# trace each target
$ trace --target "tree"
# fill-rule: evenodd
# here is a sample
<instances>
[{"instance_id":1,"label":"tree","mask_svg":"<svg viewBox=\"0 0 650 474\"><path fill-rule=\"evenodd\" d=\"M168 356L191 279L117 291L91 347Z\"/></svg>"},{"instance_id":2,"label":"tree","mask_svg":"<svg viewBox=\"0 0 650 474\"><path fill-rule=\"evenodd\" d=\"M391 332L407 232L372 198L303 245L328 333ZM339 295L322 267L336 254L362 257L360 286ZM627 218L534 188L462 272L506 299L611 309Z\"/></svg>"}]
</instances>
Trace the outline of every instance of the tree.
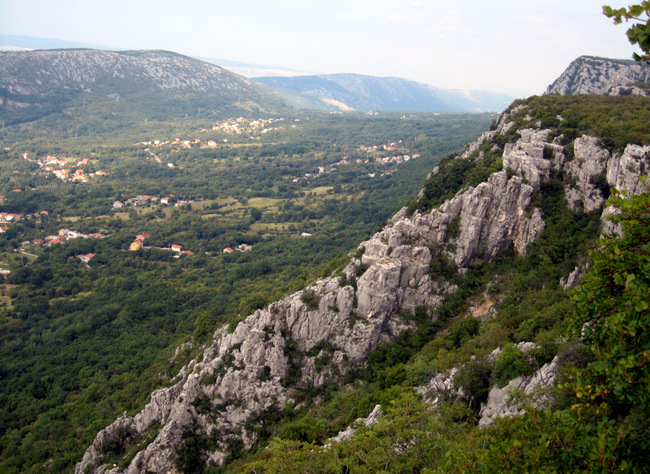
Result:
<instances>
[{"instance_id":1,"label":"tree","mask_svg":"<svg viewBox=\"0 0 650 474\"><path fill-rule=\"evenodd\" d=\"M614 18L614 24L619 24L624 21L637 21L627 31L628 38L631 44L638 44L644 54L640 55L634 52L633 58L638 62L650 60L650 1L644 1L639 4L631 5L626 8L615 9L609 6L603 6L603 14L609 18Z\"/></svg>"},{"instance_id":2,"label":"tree","mask_svg":"<svg viewBox=\"0 0 650 474\"><path fill-rule=\"evenodd\" d=\"M601 242L601 247L592 253L593 268L584 278L575 295L578 316L576 330L595 356L595 360L579 375L575 390L577 396L583 400L586 406L600 404L601 408L608 408L613 416L631 429L627 442L629 453L650 455L650 442L647 435L649 427L646 414L650 411L650 302L648 298L650 291L650 193L627 197L624 192L614 191L608 203L617 207L620 212L611 218L621 225L622 234L606 235Z\"/></svg>"}]
</instances>

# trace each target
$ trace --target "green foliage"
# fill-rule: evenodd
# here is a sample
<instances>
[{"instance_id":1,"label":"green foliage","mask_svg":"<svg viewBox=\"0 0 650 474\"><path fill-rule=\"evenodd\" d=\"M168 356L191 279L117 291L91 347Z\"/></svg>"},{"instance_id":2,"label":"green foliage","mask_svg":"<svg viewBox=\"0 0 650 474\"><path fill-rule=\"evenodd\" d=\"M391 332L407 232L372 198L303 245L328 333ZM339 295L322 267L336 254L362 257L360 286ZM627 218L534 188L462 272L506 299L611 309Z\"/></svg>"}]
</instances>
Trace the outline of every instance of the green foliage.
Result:
<instances>
[{"instance_id":1,"label":"green foliage","mask_svg":"<svg viewBox=\"0 0 650 474\"><path fill-rule=\"evenodd\" d=\"M492 365L485 359L475 359L463 365L458 371L454 377L453 382L455 387L462 389L466 399L470 407L475 410L479 409L481 404L487 400L489 389L492 379Z\"/></svg>"},{"instance_id":2,"label":"green foliage","mask_svg":"<svg viewBox=\"0 0 650 474\"><path fill-rule=\"evenodd\" d=\"M525 356L518 347L513 344L509 344L504 346L494 365L493 377L494 381L499 387L503 387L511 380L520 376L527 376L532 375L534 369Z\"/></svg>"},{"instance_id":3,"label":"green foliage","mask_svg":"<svg viewBox=\"0 0 650 474\"><path fill-rule=\"evenodd\" d=\"M551 131L551 136L557 137L559 143L567 147L568 157L572 156L572 140L584 134L600 137L603 146L611 150L622 150L629 143L644 145L650 143L650 125L646 119L650 111L650 105L647 100L639 97L548 95L534 96L527 99L516 101L514 105L521 107L517 112L512 114L510 118L513 124L508 131L514 131L524 128L536 127L536 122L547 116L562 117L561 122L553 121L546 124Z\"/></svg>"},{"instance_id":4,"label":"green foliage","mask_svg":"<svg viewBox=\"0 0 650 474\"><path fill-rule=\"evenodd\" d=\"M318 419L314 419L310 417L305 417L298 421L285 424L280 431L280 436L285 439L299 441L306 443L322 444L327 438L333 434L328 431L329 426L325 420Z\"/></svg>"},{"instance_id":5,"label":"green foliage","mask_svg":"<svg viewBox=\"0 0 650 474\"><path fill-rule=\"evenodd\" d=\"M193 336L201 345L224 323L232 330L252 311L302 288L310 281L339 268L346 254L417 191L421 179L443 156L459 148L488 125L491 116L414 114L405 120L400 114L332 116L325 115L300 116L299 126L271 132L254 139L211 131L212 122L194 119L141 122L133 118L94 109L92 116L82 121L76 111L62 115L55 110L40 117L16 117L24 123L18 128L7 121L0 140L0 179L6 199L0 210L19 213L49 211L49 217L12 223L10 230L0 236L3 266L12 272L2 289L0 320L0 386L0 472L67 471L77 462L98 431L126 411L131 415L143 407L151 391L168 383L193 355L188 351L169 362L175 347ZM94 168L106 171L101 181L75 184L48 177L43 169L21 157L25 151L34 159L52 155L75 162L87 157ZM388 136L422 157L394 168L355 161L368 156L358 145L385 142ZM60 227L108 235L103 239L74 239L59 247L28 249L37 259L13 252L23 241L58 234ZM158 164L140 142L188 135L202 140L215 139L220 145L214 149L154 149L163 164ZM111 209L111 202L142 194L192 200L192 207L137 206L122 214ZM194 257L153 249L125 252L135 236L144 232L151 234L145 245L164 248L176 243L194 252ZM350 165L295 184L293 179L349 155ZM294 357L285 384L293 386L300 376L300 357ZM252 243L253 251L221 255L221 248ZM314 359L318 367L324 367L332 353L327 349ZM211 385L228 366L224 365L201 382ZM76 256L93 252L96 256L85 266ZM310 238L296 238L302 230L312 233ZM30 189L29 193L12 193L13 188ZM122 455L129 456L132 441ZM262 379L271 376L262 368ZM374 179L367 175L379 171Z\"/></svg>"},{"instance_id":6,"label":"green foliage","mask_svg":"<svg viewBox=\"0 0 650 474\"><path fill-rule=\"evenodd\" d=\"M320 296L313 290L308 290L304 291L300 298L301 300L307 307L310 311L317 310L319 307Z\"/></svg>"},{"instance_id":7,"label":"green foliage","mask_svg":"<svg viewBox=\"0 0 650 474\"><path fill-rule=\"evenodd\" d=\"M643 52L642 56L634 52L633 58L638 62L650 60L650 2L644 1L639 4L630 5L626 8L613 9L611 6L603 6L603 14L609 18L613 19L615 24L620 24L624 20L627 22L631 20L639 22L633 24L627 31L627 35L628 39L632 45L637 44Z\"/></svg>"},{"instance_id":8,"label":"green foliage","mask_svg":"<svg viewBox=\"0 0 650 474\"><path fill-rule=\"evenodd\" d=\"M592 253L593 268L584 278L574 297L577 310L577 317L574 330L593 353L596 360L590 363L585 370L578 374L574 387L577 396L586 400L586 404L606 402L617 416L624 417L634 430L627 441L639 452L650 453L650 444L647 439L648 422L645 415L650 409L650 359L650 304L648 297L650 290L650 193L629 197L622 193L615 192L608 202L618 208L621 213L613 215L611 219L621 225L622 235L613 234L601 240L601 246Z\"/></svg>"}]
</instances>

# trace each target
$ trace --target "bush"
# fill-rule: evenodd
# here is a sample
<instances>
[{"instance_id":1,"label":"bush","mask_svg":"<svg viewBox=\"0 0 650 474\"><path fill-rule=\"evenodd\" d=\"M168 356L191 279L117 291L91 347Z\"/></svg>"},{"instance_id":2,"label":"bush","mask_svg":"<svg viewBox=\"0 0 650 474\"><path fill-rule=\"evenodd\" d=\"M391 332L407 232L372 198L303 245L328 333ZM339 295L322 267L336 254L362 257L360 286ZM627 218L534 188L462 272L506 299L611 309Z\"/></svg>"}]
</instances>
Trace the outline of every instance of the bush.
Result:
<instances>
[{"instance_id":1,"label":"bush","mask_svg":"<svg viewBox=\"0 0 650 474\"><path fill-rule=\"evenodd\" d=\"M507 344L503 349L495 363L493 375L494 382L500 387L504 387L511 380L522 375L527 376L532 375L534 369L519 348L513 344Z\"/></svg>"},{"instance_id":2,"label":"bush","mask_svg":"<svg viewBox=\"0 0 650 474\"><path fill-rule=\"evenodd\" d=\"M301 296L301 301L307 306L308 310L317 310L319 307L319 301L320 299L317 293L313 290L306 290Z\"/></svg>"},{"instance_id":3,"label":"bush","mask_svg":"<svg viewBox=\"0 0 650 474\"><path fill-rule=\"evenodd\" d=\"M474 409L478 409L482 402L486 401L488 396L490 383L492 379L492 368L490 363L485 359L475 359L464 365L455 375L453 381L454 387L462 390L470 407Z\"/></svg>"}]
</instances>

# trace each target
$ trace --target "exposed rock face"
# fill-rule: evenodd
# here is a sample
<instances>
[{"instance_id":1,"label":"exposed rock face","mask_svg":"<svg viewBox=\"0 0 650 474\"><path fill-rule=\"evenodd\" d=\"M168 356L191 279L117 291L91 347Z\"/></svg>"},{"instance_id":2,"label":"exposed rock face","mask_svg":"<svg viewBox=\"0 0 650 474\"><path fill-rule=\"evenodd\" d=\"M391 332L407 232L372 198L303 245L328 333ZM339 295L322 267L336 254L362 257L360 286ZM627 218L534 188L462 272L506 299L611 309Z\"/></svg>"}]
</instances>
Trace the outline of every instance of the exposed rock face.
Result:
<instances>
[{"instance_id":1,"label":"exposed rock face","mask_svg":"<svg viewBox=\"0 0 650 474\"><path fill-rule=\"evenodd\" d=\"M563 171L576 183L566 190L576 207L579 203L586 209L598 209L604 202L594 184L593 176L604 176L608 184L635 193L644 190L638 181L650 161L650 147L628 146L624 153L612 155L599 147L595 138L583 137L575 142L575 156L569 160L557 142L548 143L548 130L519 130L520 138L504 147L502 159L504 170L494 173L483 184L463 190L432 212L406 215L406 208L397 213L384 229L362 244L341 275L320 279L307 288L250 315L231 334L225 327L216 331L213 339L200 356L184 367L173 386L156 391L144 409L133 417L123 416L98 434L74 472L103 471L102 445L107 441L126 437L137 439L158 426L156 438L134 457L125 472L173 472L178 467L178 454L184 444L183 433L190 432L209 438L213 445L205 460L215 464L221 464L228 453L229 440L236 438L248 449L256 440L255 428L262 424L259 415L265 411L282 409L293 399L294 389L339 382L347 369L363 366L370 351L381 341L388 340L410 325L403 315L424 306L429 311L440 303L446 293L455 291L455 286L430 274L433 252L443 252L460 270L480 259L489 260L501 250L510 246L522 255L544 229L543 211L531 207L531 199L542 183ZM552 363L532 378L510 382L525 392L535 385L550 383L554 369ZM504 400L504 393L495 390L485 410L485 420L513 410ZM507 115L497 121L496 130L485 134L474 149L510 127ZM453 374L432 381L432 386L453 393Z\"/></svg>"},{"instance_id":2,"label":"exposed rock face","mask_svg":"<svg viewBox=\"0 0 650 474\"><path fill-rule=\"evenodd\" d=\"M373 410L368 416L367 418L360 418L356 419L353 425L349 427L345 430L340 432L334 437L330 439L330 443L339 442L345 440L349 440L353 437L357 430L356 427L363 425L367 427L377 423L383 414L381 409L381 405L376 405Z\"/></svg>"},{"instance_id":3,"label":"exposed rock face","mask_svg":"<svg viewBox=\"0 0 650 474\"><path fill-rule=\"evenodd\" d=\"M498 417L514 416L523 413L520 404L517 400L517 391L526 398L526 403L540 408L546 406L549 401L541 389L552 385L559 371L558 359L556 357L550 362L546 364L529 377L520 376L512 380L503 389L496 386L491 387L488 395L488 399L486 403L481 406L479 426L488 426Z\"/></svg>"},{"instance_id":4,"label":"exposed rock face","mask_svg":"<svg viewBox=\"0 0 650 474\"><path fill-rule=\"evenodd\" d=\"M590 266L588 264L583 266L576 266L572 272L566 278L564 277L560 279L560 285L565 291L572 287L581 280L582 276L589 270Z\"/></svg>"},{"instance_id":5,"label":"exposed rock face","mask_svg":"<svg viewBox=\"0 0 650 474\"><path fill-rule=\"evenodd\" d=\"M649 96L648 90L639 87L634 84L650 81L650 68L641 65L631 60L618 60L586 56L582 56L572 62L559 78L547 88L546 94L584 94L607 95L636 95Z\"/></svg>"}]
</instances>

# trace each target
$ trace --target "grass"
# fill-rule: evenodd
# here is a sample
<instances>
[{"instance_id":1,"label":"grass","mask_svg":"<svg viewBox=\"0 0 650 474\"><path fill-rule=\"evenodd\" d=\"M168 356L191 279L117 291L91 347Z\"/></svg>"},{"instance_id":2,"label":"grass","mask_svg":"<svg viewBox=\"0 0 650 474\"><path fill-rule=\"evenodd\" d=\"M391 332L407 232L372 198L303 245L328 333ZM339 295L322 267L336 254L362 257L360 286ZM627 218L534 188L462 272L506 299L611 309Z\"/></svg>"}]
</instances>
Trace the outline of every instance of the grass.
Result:
<instances>
[{"instance_id":1,"label":"grass","mask_svg":"<svg viewBox=\"0 0 650 474\"><path fill-rule=\"evenodd\" d=\"M301 224L297 223L290 222L276 223L261 223L257 223L251 224L250 229L257 232L266 231L274 231L279 232L294 233L298 231L289 231L289 226L292 224L297 227Z\"/></svg>"},{"instance_id":2,"label":"grass","mask_svg":"<svg viewBox=\"0 0 650 474\"><path fill-rule=\"evenodd\" d=\"M277 207L277 204L282 201L281 199L269 198L262 197L258 198L249 198L247 207L253 207L263 209L270 207Z\"/></svg>"}]
</instances>

